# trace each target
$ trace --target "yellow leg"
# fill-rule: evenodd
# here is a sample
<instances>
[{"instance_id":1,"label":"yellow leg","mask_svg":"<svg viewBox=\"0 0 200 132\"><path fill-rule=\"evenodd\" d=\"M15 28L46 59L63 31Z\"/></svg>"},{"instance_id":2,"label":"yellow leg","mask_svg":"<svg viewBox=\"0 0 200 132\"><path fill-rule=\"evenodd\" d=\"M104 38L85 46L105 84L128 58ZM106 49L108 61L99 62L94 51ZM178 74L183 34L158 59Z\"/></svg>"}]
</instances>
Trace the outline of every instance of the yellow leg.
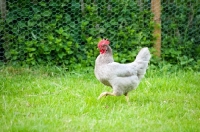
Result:
<instances>
[{"instance_id":1,"label":"yellow leg","mask_svg":"<svg viewBox=\"0 0 200 132\"><path fill-rule=\"evenodd\" d=\"M129 98L127 94L125 97L126 97L126 101L129 102Z\"/></svg>"},{"instance_id":2,"label":"yellow leg","mask_svg":"<svg viewBox=\"0 0 200 132\"><path fill-rule=\"evenodd\" d=\"M125 95L126 99L126 100L128 103L129 105L129 100L128 93L123 94Z\"/></svg>"},{"instance_id":3,"label":"yellow leg","mask_svg":"<svg viewBox=\"0 0 200 132\"><path fill-rule=\"evenodd\" d=\"M108 95L113 96L117 96L113 93L109 92L103 92L103 94L102 92L98 98L99 99L103 97Z\"/></svg>"}]
</instances>

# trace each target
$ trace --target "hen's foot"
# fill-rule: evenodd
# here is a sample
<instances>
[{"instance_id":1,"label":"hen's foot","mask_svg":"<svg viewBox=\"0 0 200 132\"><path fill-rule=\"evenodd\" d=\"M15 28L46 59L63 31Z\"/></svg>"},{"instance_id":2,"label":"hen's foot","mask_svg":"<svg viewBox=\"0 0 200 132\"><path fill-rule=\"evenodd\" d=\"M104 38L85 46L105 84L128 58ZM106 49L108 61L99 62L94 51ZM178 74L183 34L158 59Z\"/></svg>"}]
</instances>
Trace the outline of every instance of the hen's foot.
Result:
<instances>
[{"instance_id":1,"label":"hen's foot","mask_svg":"<svg viewBox=\"0 0 200 132\"><path fill-rule=\"evenodd\" d=\"M113 96L117 96L113 93L107 92L103 92L103 94L102 92L98 98L98 100L103 97L108 95Z\"/></svg>"}]
</instances>

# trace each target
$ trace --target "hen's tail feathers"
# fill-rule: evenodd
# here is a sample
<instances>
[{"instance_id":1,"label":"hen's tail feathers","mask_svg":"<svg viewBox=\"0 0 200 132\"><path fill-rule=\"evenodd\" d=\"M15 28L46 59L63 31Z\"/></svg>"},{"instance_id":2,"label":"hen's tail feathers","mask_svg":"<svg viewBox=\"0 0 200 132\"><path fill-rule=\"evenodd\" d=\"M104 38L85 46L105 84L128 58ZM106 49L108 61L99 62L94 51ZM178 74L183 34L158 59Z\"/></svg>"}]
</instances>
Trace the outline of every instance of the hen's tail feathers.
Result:
<instances>
[{"instance_id":1,"label":"hen's tail feathers","mask_svg":"<svg viewBox=\"0 0 200 132\"><path fill-rule=\"evenodd\" d=\"M148 66L149 61L151 57L151 55L147 47L143 48L142 48L136 57L135 61L134 62L134 63L136 66L138 70L137 71L138 78L141 79L143 78L146 72L146 70Z\"/></svg>"}]
</instances>

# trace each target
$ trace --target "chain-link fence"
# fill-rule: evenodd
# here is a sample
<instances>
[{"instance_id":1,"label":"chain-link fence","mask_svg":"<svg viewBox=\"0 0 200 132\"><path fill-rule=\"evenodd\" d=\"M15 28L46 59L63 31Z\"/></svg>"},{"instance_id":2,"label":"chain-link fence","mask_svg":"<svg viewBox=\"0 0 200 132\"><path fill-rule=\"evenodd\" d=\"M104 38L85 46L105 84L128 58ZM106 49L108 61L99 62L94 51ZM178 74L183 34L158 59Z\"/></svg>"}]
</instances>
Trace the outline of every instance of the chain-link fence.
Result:
<instances>
[{"instance_id":1,"label":"chain-link fence","mask_svg":"<svg viewBox=\"0 0 200 132\"><path fill-rule=\"evenodd\" d=\"M179 63L183 65L195 62L199 59L200 51L200 30L200 5L198 0L112 0L1 0L0 39L0 61L2 62L25 65L45 64L68 65L89 66L93 65L98 52L96 48L98 41L102 38L108 38L111 42L111 46L114 50L114 56L116 61L121 62L128 62L132 61L139 48L146 46L150 48L153 53L156 48L158 57L161 50L161 58L162 58L171 63Z\"/></svg>"}]
</instances>

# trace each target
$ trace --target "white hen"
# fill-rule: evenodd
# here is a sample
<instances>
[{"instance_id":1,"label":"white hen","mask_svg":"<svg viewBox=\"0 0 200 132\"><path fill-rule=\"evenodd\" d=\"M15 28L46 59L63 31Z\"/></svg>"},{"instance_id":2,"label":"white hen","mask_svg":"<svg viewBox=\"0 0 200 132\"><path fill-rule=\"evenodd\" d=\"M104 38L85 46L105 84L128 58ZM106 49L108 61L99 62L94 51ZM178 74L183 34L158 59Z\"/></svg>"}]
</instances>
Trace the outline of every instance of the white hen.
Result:
<instances>
[{"instance_id":1,"label":"white hen","mask_svg":"<svg viewBox=\"0 0 200 132\"><path fill-rule=\"evenodd\" d=\"M148 49L149 48L142 48L138 54L134 62L126 64L122 64L115 62L114 61L112 53L112 50L109 45L110 41L103 39L98 43L98 47L100 51L100 55L96 58L95 65L95 75L97 79L105 85L110 86L113 90L113 92L102 92L98 98L99 99L104 96L110 95L115 96L119 96L123 94L126 96L128 102L128 92L134 89L136 89L144 75L145 75L148 64L151 57L150 53Z\"/></svg>"}]
</instances>

